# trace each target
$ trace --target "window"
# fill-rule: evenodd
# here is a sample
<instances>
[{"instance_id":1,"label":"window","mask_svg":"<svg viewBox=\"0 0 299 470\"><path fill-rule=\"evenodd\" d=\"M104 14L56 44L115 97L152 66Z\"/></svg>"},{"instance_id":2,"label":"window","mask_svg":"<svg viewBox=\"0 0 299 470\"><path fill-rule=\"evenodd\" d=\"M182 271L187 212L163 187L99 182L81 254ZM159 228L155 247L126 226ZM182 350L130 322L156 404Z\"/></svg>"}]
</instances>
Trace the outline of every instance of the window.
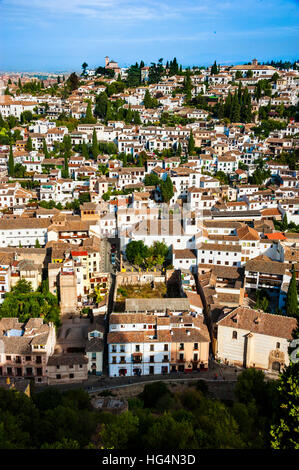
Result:
<instances>
[{"instance_id":1,"label":"window","mask_svg":"<svg viewBox=\"0 0 299 470\"><path fill-rule=\"evenodd\" d=\"M180 343L179 349L182 350L184 350L184 343Z\"/></svg>"},{"instance_id":2,"label":"window","mask_svg":"<svg viewBox=\"0 0 299 470\"><path fill-rule=\"evenodd\" d=\"M154 362L154 357L152 354L150 357L150 362Z\"/></svg>"},{"instance_id":3,"label":"window","mask_svg":"<svg viewBox=\"0 0 299 470\"><path fill-rule=\"evenodd\" d=\"M61 375L60 374L56 374L56 379L61 379Z\"/></svg>"},{"instance_id":4,"label":"window","mask_svg":"<svg viewBox=\"0 0 299 470\"><path fill-rule=\"evenodd\" d=\"M194 343L194 349L197 350L198 348L198 343Z\"/></svg>"},{"instance_id":5,"label":"window","mask_svg":"<svg viewBox=\"0 0 299 470\"><path fill-rule=\"evenodd\" d=\"M140 346L138 345L135 346L135 351L138 352L140 352Z\"/></svg>"},{"instance_id":6,"label":"window","mask_svg":"<svg viewBox=\"0 0 299 470\"><path fill-rule=\"evenodd\" d=\"M278 341L276 344L276 349L280 349L280 344Z\"/></svg>"},{"instance_id":7,"label":"window","mask_svg":"<svg viewBox=\"0 0 299 470\"><path fill-rule=\"evenodd\" d=\"M31 356L26 356L25 359L27 361L31 361Z\"/></svg>"},{"instance_id":8,"label":"window","mask_svg":"<svg viewBox=\"0 0 299 470\"><path fill-rule=\"evenodd\" d=\"M233 331L232 335L232 339L237 339L237 331Z\"/></svg>"},{"instance_id":9,"label":"window","mask_svg":"<svg viewBox=\"0 0 299 470\"><path fill-rule=\"evenodd\" d=\"M154 345L150 345L150 350L151 352L154 351Z\"/></svg>"},{"instance_id":10,"label":"window","mask_svg":"<svg viewBox=\"0 0 299 470\"><path fill-rule=\"evenodd\" d=\"M70 373L69 376L70 379L74 378L74 374L72 373Z\"/></svg>"},{"instance_id":11,"label":"window","mask_svg":"<svg viewBox=\"0 0 299 470\"><path fill-rule=\"evenodd\" d=\"M168 344L164 344L164 351L168 351Z\"/></svg>"},{"instance_id":12,"label":"window","mask_svg":"<svg viewBox=\"0 0 299 470\"><path fill-rule=\"evenodd\" d=\"M7 361L11 361L11 356L9 355L7 355L6 358Z\"/></svg>"}]
</instances>

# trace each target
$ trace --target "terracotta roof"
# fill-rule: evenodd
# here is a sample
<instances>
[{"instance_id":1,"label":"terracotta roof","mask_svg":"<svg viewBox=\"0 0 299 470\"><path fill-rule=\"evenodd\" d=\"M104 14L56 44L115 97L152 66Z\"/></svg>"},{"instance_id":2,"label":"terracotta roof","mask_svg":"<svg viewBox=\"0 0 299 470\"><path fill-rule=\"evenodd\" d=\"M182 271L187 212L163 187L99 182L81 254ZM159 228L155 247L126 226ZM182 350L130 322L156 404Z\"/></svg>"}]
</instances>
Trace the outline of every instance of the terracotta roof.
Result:
<instances>
[{"instance_id":1,"label":"terracotta roof","mask_svg":"<svg viewBox=\"0 0 299 470\"><path fill-rule=\"evenodd\" d=\"M284 275L289 266L286 264L278 261L274 261L270 260L267 256L261 255L257 257L248 261L245 265L245 271L253 271L261 273L265 273L280 275Z\"/></svg>"},{"instance_id":2,"label":"terracotta roof","mask_svg":"<svg viewBox=\"0 0 299 470\"><path fill-rule=\"evenodd\" d=\"M292 332L297 326L297 319L280 315L266 313L260 310L255 310L248 307L238 307L217 322L217 325L230 327L236 329L248 330L249 332L271 336L279 338L292 339Z\"/></svg>"},{"instance_id":3,"label":"terracotta roof","mask_svg":"<svg viewBox=\"0 0 299 470\"><path fill-rule=\"evenodd\" d=\"M284 233L276 232L274 233L265 233L265 236L270 240L284 240L287 238L282 234Z\"/></svg>"},{"instance_id":4,"label":"terracotta roof","mask_svg":"<svg viewBox=\"0 0 299 470\"><path fill-rule=\"evenodd\" d=\"M257 231L247 225L243 227L238 229L237 228L237 232L240 240L260 240L260 237Z\"/></svg>"}]
</instances>

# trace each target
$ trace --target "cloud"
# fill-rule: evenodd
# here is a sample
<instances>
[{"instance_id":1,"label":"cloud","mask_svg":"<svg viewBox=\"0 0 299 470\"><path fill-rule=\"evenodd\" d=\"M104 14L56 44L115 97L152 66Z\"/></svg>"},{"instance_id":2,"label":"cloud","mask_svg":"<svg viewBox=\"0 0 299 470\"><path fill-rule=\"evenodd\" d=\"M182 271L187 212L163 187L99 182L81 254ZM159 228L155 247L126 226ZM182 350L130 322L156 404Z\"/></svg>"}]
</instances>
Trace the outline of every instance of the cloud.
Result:
<instances>
[{"instance_id":1,"label":"cloud","mask_svg":"<svg viewBox=\"0 0 299 470\"><path fill-rule=\"evenodd\" d=\"M187 16L198 15L202 15L200 19L214 18L233 8L236 3L236 0L229 1L213 0L102 0L0 0L0 8L2 15L8 19L12 19L16 12L23 15L23 19L36 17L39 18L41 14L53 19L64 17L74 17L115 22L125 21L161 21L169 19L182 19Z\"/></svg>"}]
</instances>

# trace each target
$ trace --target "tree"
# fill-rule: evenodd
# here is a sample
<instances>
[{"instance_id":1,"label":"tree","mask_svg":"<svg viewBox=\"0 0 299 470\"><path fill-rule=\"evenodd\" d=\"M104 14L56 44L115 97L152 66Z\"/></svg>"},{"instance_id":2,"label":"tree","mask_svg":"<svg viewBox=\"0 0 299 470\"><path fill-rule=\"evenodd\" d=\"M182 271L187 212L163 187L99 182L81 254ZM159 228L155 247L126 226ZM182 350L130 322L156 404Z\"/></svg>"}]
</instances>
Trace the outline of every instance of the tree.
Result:
<instances>
[{"instance_id":1,"label":"tree","mask_svg":"<svg viewBox=\"0 0 299 470\"><path fill-rule=\"evenodd\" d=\"M99 94L96 99L96 103L94 111L95 116L97 116L102 119L105 119L107 113L108 97L106 93L104 92L103 92Z\"/></svg>"},{"instance_id":2,"label":"tree","mask_svg":"<svg viewBox=\"0 0 299 470\"><path fill-rule=\"evenodd\" d=\"M280 405L279 410L279 423L271 426L271 447L274 449L294 450L299 448L299 409L298 405L299 401L299 362L295 363L292 363L285 369L280 377L278 388Z\"/></svg>"},{"instance_id":3,"label":"tree","mask_svg":"<svg viewBox=\"0 0 299 470\"><path fill-rule=\"evenodd\" d=\"M104 448L126 449L130 448L130 444L134 443L138 437L138 428L139 420L137 416L134 416L132 412L127 411L114 418L112 422L102 425L102 429L100 433L101 442Z\"/></svg>"},{"instance_id":4,"label":"tree","mask_svg":"<svg viewBox=\"0 0 299 470\"><path fill-rule=\"evenodd\" d=\"M82 148L82 155L85 159L89 159L90 155L89 157L89 151L87 145L85 141L83 141Z\"/></svg>"},{"instance_id":5,"label":"tree","mask_svg":"<svg viewBox=\"0 0 299 470\"><path fill-rule=\"evenodd\" d=\"M149 429L144 439L149 449L157 449L157 448L174 450L181 449L187 449L197 448L196 443L195 434L192 423L184 420L180 422L176 421L171 415L170 413L165 413L159 417Z\"/></svg>"},{"instance_id":6,"label":"tree","mask_svg":"<svg viewBox=\"0 0 299 470\"><path fill-rule=\"evenodd\" d=\"M69 178L69 174L68 157L68 153L69 152L65 151L64 160L64 169L62 173L62 177L65 178Z\"/></svg>"},{"instance_id":7,"label":"tree","mask_svg":"<svg viewBox=\"0 0 299 470\"><path fill-rule=\"evenodd\" d=\"M49 158L49 154L46 143L45 139L43 139L43 152L45 156L45 158Z\"/></svg>"},{"instance_id":8,"label":"tree","mask_svg":"<svg viewBox=\"0 0 299 470\"><path fill-rule=\"evenodd\" d=\"M148 89L147 88L144 97L143 103L146 109L147 108L154 108L158 106L158 102L157 99L151 97L151 96Z\"/></svg>"},{"instance_id":9,"label":"tree","mask_svg":"<svg viewBox=\"0 0 299 470\"><path fill-rule=\"evenodd\" d=\"M143 241L132 241L127 245L126 250L126 257L130 263L135 264L136 259L143 260L148 256L148 246L144 245Z\"/></svg>"},{"instance_id":10,"label":"tree","mask_svg":"<svg viewBox=\"0 0 299 470\"><path fill-rule=\"evenodd\" d=\"M179 68L177 61L177 60L174 56L174 58L171 62L170 60L169 69L169 74L170 76L178 74Z\"/></svg>"},{"instance_id":11,"label":"tree","mask_svg":"<svg viewBox=\"0 0 299 470\"><path fill-rule=\"evenodd\" d=\"M92 124L96 123L96 118L93 117L92 110L91 102L92 101L88 100L87 108L86 110L86 114L84 118L83 117L82 122L88 124Z\"/></svg>"},{"instance_id":12,"label":"tree","mask_svg":"<svg viewBox=\"0 0 299 470\"><path fill-rule=\"evenodd\" d=\"M235 79L238 79L243 77L243 76L242 72L238 70L235 75Z\"/></svg>"},{"instance_id":13,"label":"tree","mask_svg":"<svg viewBox=\"0 0 299 470\"><path fill-rule=\"evenodd\" d=\"M151 65L149 69L149 82L150 84L157 83L160 81L162 76L164 75L163 58L160 58L157 64L155 63L151 63Z\"/></svg>"},{"instance_id":14,"label":"tree","mask_svg":"<svg viewBox=\"0 0 299 470\"><path fill-rule=\"evenodd\" d=\"M281 229L282 231L286 231L288 229L288 225L287 214L285 213L283 217L282 223L281 225Z\"/></svg>"},{"instance_id":15,"label":"tree","mask_svg":"<svg viewBox=\"0 0 299 470\"><path fill-rule=\"evenodd\" d=\"M40 248L40 244L38 239L36 239L35 246L35 248Z\"/></svg>"},{"instance_id":16,"label":"tree","mask_svg":"<svg viewBox=\"0 0 299 470\"><path fill-rule=\"evenodd\" d=\"M186 102L188 102L190 101L192 97L191 93L192 89L191 74L189 70L188 70L184 79L183 91L185 92L186 96Z\"/></svg>"},{"instance_id":17,"label":"tree","mask_svg":"<svg viewBox=\"0 0 299 470\"><path fill-rule=\"evenodd\" d=\"M291 317L298 317L298 294L296 282L296 278L295 269L293 269L292 276L291 280L289 284L286 300L286 314Z\"/></svg>"},{"instance_id":18,"label":"tree","mask_svg":"<svg viewBox=\"0 0 299 470\"><path fill-rule=\"evenodd\" d=\"M25 147L26 151L31 151L33 150L32 141L31 137L29 136L27 140L26 145Z\"/></svg>"},{"instance_id":19,"label":"tree","mask_svg":"<svg viewBox=\"0 0 299 470\"><path fill-rule=\"evenodd\" d=\"M14 175L14 160L12 148L12 145L10 144L9 158L8 163L8 175L13 177Z\"/></svg>"},{"instance_id":20,"label":"tree","mask_svg":"<svg viewBox=\"0 0 299 470\"><path fill-rule=\"evenodd\" d=\"M79 78L75 72L74 72L68 77L67 82L67 84L71 92L79 88Z\"/></svg>"},{"instance_id":21,"label":"tree","mask_svg":"<svg viewBox=\"0 0 299 470\"><path fill-rule=\"evenodd\" d=\"M88 66L89 65L85 62L84 62L81 67L82 67L82 75L85 76L86 74L86 70Z\"/></svg>"},{"instance_id":22,"label":"tree","mask_svg":"<svg viewBox=\"0 0 299 470\"><path fill-rule=\"evenodd\" d=\"M176 155L180 157L181 157L182 153L182 147L180 141L177 147L176 154Z\"/></svg>"},{"instance_id":23,"label":"tree","mask_svg":"<svg viewBox=\"0 0 299 470\"><path fill-rule=\"evenodd\" d=\"M139 66L137 62L136 63L136 64L129 67L127 74L127 78L126 80L128 87L136 87L140 85L141 83L141 63Z\"/></svg>"},{"instance_id":24,"label":"tree","mask_svg":"<svg viewBox=\"0 0 299 470\"><path fill-rule=\"evenodd\" d=\"M145 175L144 181L144 185L147 186L155 186L155 187L161 184L161 180L155 173L152 173Z\"/></svg>"},{"instance_id":25,"label":"tree","mask_svg":"<svg viewBox=\"0 0 299 470\"><path fill-rule=\"evenodd\" d=\"M190 135L188 143L188 153L189 155L193 155L195 151L195 143L193 135L193 132L191 128Z\"/></svg>"},{"instance_id":26,"label":"tree","mask_svg":"<svg viewBox=\"0 0 299 470\"><path fill-rule=\"evenodd\" d=\"M218 73L218 68L216 63L216 59L212 67L211 68L211 75L219 74Z\"/></svg>"},{"instance_id":27,"label":"tree","mask_svg":"<svg viewBox=\"0 0 299 470\"><path fill-rule=\"evenodd\" d=\"M94 160L96 160L99 153L99 148L97 140L97 137L95 129L93 131L92 143L92 147L91 149Z\"/></svg>"},{"instance_id":28,"label":"tree","mask_svg":"<svg viewBox=\"0 0 299 470\"><path fill-rule=\"evenodd\" d=\"M272 383L265 380L265 375L263 371L252 368L248 368L241 373L238 377L234 392L239 402L247 404L253 401L258 408L258 412L266 413L271 414L271 407L275 405L275 400L273 398L272 405L269 401L269 397L272 393Z\"/></svg>"},{"instance_id":29,"label":"tree","mask_svg":"<svg viewBox=\"0 0 299 470\"><path fill-rule=\"evenodd\" d=\"M17 283L5 296L4 300L0 307L0 318L7 317L17 317L21 322L25 322L30 318L37 318L42 316L46 322L54 322L56 326L60 325L58 298L49 292L46 295L38 291L33 292L31 284L24 279L20 279Z\"/></svg>"},{"instance_id":30,"label":"tree","mask_svg":"<svg viewBox=\"0 0 299 470\"><path fill-rule=\"evenodd\" d=\"M269 296L267 291L263 289L261 290L257 290L256 293L256 304L255 308L262 310L265 312L269 311L268 310L269 304Z\"/></svg>"},{"instance_id":31,"label":"tree","mask_svg":"<svg viewBox=\"0 0 299 470\"><path fill-rule=\"evenodd\" d=\"M167 203L170 201L174 194L173 184L169 176L167 174L167 177L165 181L162 180L162 181L160 185L161 193L163 202Z\"/></svg>"},{"instance_id":32,"label":"tree","mask_svg":"<svg viewBox=\"0 0 299 470\"><path fill-rule=\"evenodd\" d=\"M145 385L143 391L139 396L140 399L144 402L144 406L147 408L155 408L157 402L159 398L165 395L169 396L171 393L168 388L166 384L164 382L158 381L160 382L153 382L155 383Z\"/></svg>"},{"instance_id":33,"label":"tree","mask_svg":"<svg viewBox=\"0 0 299 470\"><path fill-rule=\"evenodd\" d=\"M31 111L25 111L21 113L20 120L22 124L29 122L33 119L33 115Z\"/></svg>"}]
</instances>

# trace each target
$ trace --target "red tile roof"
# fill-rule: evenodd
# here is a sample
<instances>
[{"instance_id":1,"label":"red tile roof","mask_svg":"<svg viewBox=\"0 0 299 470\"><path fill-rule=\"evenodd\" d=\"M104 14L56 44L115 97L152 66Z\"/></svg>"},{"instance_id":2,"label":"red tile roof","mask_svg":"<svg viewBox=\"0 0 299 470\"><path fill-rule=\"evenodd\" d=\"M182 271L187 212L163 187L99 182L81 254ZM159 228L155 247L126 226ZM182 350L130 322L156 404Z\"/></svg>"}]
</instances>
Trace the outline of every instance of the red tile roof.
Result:
<instances>
[{"instance_id":1,"label":"red tile roof","mask_svg":"<svg viewBox=\"0 0 299 470\"><path fill-rule=\"evenodd\" d=\"M277 232L279 233L275 232L277 233L265 233L266 237L270 240L284 240L287 238L282 234L284 233Z\"/></svg>"}]
</instances>

